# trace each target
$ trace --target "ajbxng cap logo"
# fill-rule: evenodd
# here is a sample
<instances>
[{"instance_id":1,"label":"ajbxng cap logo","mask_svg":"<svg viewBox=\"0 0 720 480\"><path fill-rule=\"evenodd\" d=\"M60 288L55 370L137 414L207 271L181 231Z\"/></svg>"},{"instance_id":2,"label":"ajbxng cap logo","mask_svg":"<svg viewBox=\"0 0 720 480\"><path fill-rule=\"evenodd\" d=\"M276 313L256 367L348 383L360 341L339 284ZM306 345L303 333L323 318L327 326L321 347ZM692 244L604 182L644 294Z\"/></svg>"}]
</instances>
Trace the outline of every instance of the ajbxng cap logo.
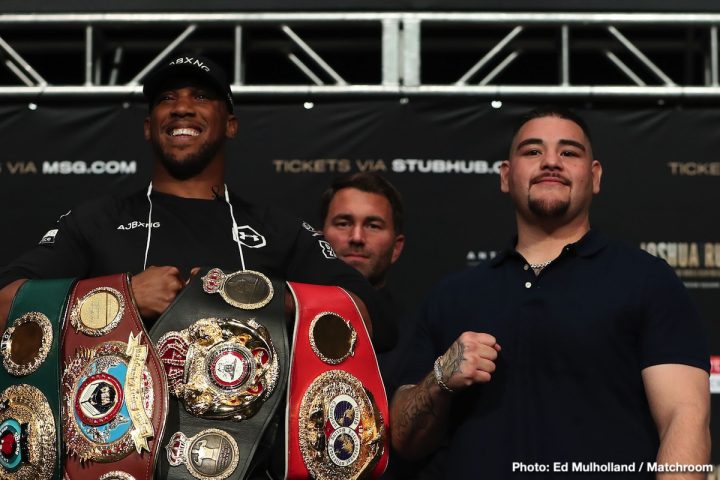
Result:
<instances>
[{"instance_id":1,"label":"ajbxng cap logo","mask_svg":"<svg viewBox=\"0 0 720 480\"><path fill-rule=\"evenodd\" d=\"M189 57L185 56L187 57L182 57L178 58L170 63L170 65L182 64L191 65L201 69L207 72L211 71L209 66L208 66L202 61L193 57Z\"/></svg>"},{"instance_id":2,"label":"ajbxng cap logo","mask_svg":"<svg viewBox=\"0 0 720 480\"><path fill-rule=\"evenodd\" d=\"M230 113L234 112L234 107L231 87L227 79L226 74L222 68L210 59L203 56L187 56L183 55L176 58L149 74L143 86L143 92L148 101L153 102L166 82L175 82L193 79L200 82L218 92L226 103Z\"/></svg>"}]
</instances>

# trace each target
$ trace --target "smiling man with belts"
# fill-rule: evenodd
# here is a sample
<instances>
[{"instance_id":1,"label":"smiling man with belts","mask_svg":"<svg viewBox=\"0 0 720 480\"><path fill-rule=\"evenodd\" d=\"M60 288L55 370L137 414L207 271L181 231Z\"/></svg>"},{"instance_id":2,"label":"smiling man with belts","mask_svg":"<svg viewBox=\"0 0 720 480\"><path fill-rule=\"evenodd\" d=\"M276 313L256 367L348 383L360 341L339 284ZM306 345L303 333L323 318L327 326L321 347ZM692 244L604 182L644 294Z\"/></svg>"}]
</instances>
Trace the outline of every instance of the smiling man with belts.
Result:
<instances>
[{"instance_id":1,"label":"smiling man with belts","mask_svg":"<svg viewBox=\"0 0 720 480\"><path fill-rule=\"evenodd\" d=\"M150 107L143 129L155 157L152 179L146 189L128 196L108 196L80 205L61 217L40 244L0 271L0 319L5 320L16 292L25 280L72 277L84 279L126 272L132 273L126 298L117 300L136 304L167 371L172 398L167 433L162 441L167 451L160 468L160 475L228 478L262 473L265 468L252 459L267 426L278 425L269 420L285 393L290 354L285 317L286 306L293 307L282 280L312 284L342 286L348 293L339 301L355 302L351 312L361 311L371 333L368 311L376 315L375 292L362 275L338 259L324 237L306 223L283 211L257 206L230 192L225 183L226 142L237 134L237 126L231 89L223 70L208 58L194 55L176 56L149 75L143 90ZM103 370L106 360L80 365L85 359L79 352L68 364L80 366L63 377L82 399L109 376L105 373L86 372L87 368ZM117 322L102 328L87 328L88 317L81 312L71 326L71 341L87 342L89 337L111 330ZM231 424L253 427L250 439L220 430ZM77 432L93 432L92 415L84 415L79 421ZM233 419L217 429L194 421L198 419ZM79 310L83 301L95 292L84 290L71 299ZM117 453L108 445L106 458L92 458L102 463ZM274 404L267 415L257 414L261 405ZM361 319L352 329L366 331ZM122 422L123 409L111 421ZM72 345L66 345L67 355L75 355ZM112 385L120 394L122 382ZM86 466L77 465L80 476Z\"/></svg>"}]
</instances>

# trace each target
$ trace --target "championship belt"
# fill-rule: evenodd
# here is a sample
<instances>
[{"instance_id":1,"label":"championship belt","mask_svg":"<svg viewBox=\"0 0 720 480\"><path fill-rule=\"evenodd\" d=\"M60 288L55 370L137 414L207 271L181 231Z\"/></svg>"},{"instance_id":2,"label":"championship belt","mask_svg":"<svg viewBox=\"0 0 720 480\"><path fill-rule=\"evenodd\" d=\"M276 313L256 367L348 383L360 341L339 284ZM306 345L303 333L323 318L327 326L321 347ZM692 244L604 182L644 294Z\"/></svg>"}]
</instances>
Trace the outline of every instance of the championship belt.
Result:
<instances>
[{"instance_id":1,"label":"championship belt","mask_svg":"<svg viewBox=\"0 0 720 480\"><path fill-rule=\"evenodd\" d=\"M64 466L66 479L141 480L152 480L165 426L168 398L167 381L164 368L148 337L130 291L129 278L127 273L78 281L72 292L64 328L62 351L64 361L61 380L63 435L66 457Z\"/></svg>"},{"instance_id":2,"label":"championship belt","mask_svg":"<svg viewBox=\"0 0 720 480\"><path fill-rule=\"evenodd\" d=\"M158 477L173 479L242 479L249 470L258 445L283 396L288 370L288 344L284 308L284 283L270 279L260 272L245 270L227 274L216 267L196 274L164 314L158 319L150 334L167 372L170 394L168 425L162 442L165 448L159 467Z\"/></svg>"},{"instance_id":3,"label":"championship belt","mask_svg":"<svg viewBox=\"0 0 720 480\"><path fill-rule=\"evenodd\" d=\"M388 404L376 359L366 328L357 307L347 292L339 287L320 286L288 282L296 303L295 329L288 394L287 439L287 479L311 478L322 480L377 478L383 473L387 465Z\"/></svg>"},{"instance_id":4,"label":"championship belt","mask_svg":"<svg viewBox=\"0 0 720 480\"><path fill-rule=\"evenodd\" d=\"M8 318L7 327L0 341L0 350L3 366L0 370L0 479L22 479L45 480L59 477L61 460L60 409L60 364L58 353L60 342L60 328L68 294L74 279L57 279L53 280L28 280L17 290Z\"/></svg>"}]
</instances>

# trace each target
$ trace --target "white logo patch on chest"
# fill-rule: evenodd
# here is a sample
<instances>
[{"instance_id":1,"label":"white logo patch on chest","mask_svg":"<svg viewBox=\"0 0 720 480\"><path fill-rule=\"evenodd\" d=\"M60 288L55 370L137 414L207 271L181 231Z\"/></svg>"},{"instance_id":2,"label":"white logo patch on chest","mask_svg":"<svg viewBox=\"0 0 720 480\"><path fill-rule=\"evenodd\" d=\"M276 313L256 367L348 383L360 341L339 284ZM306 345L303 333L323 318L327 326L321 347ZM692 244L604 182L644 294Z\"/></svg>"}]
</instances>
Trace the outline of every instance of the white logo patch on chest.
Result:
<instances>
[{"instance_id":1,"label":"white logo patch on chest","mask_svg":"<svg viewBox=\"0 0 720 480\"><path fill-rule=\"evenodd\" d=\"M234 238L243 245L250 248L260 248L266 246L266 240L264 236L256 231L255 229L248 225L241 226L238 226L236 231L234 233Z\"/></svg>"}]
</instances>

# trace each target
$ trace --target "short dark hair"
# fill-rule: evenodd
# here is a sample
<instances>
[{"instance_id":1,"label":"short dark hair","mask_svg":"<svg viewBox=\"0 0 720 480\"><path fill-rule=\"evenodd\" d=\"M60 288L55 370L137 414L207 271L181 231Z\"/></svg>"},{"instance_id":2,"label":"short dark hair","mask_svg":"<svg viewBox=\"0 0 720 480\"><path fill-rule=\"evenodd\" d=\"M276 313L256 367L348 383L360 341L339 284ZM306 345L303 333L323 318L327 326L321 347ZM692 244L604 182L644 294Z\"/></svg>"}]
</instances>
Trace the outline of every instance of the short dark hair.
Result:
<instances>
[{"instance_id":1,"label":"short dark hair","mask_svg":"<svg viewBox=\"0 0 720 480\"><path fill-rule=\"evenodd\" d=\"M555 105L548 105L536 108L525 113L517 119L511 138L511 144L520 129L528 122L535 119L549 117L555 117L571 121L579 126L590 143L592 142L589 126L577 113L567 108Z\"/></svg>"},{"instance_id":2,"label":"short dark hair","mask_svg":"<svg viewBox=\"0 0 720 480\"><path fill-rule=\"evenodd\" d=\"M379 174L374 172L360 172L358 173L350 174L336 178L328 189L324 191L321 197L320 211L321 221L324 224L326 218L329 210L329 206L335 194L340 190L347 188L354 188L364 192L378 194L384 196L390 203L395 234L399 234L403 232L403 207L401 195L397 189L385 178Z\"/></svg>"}]
</instances>

